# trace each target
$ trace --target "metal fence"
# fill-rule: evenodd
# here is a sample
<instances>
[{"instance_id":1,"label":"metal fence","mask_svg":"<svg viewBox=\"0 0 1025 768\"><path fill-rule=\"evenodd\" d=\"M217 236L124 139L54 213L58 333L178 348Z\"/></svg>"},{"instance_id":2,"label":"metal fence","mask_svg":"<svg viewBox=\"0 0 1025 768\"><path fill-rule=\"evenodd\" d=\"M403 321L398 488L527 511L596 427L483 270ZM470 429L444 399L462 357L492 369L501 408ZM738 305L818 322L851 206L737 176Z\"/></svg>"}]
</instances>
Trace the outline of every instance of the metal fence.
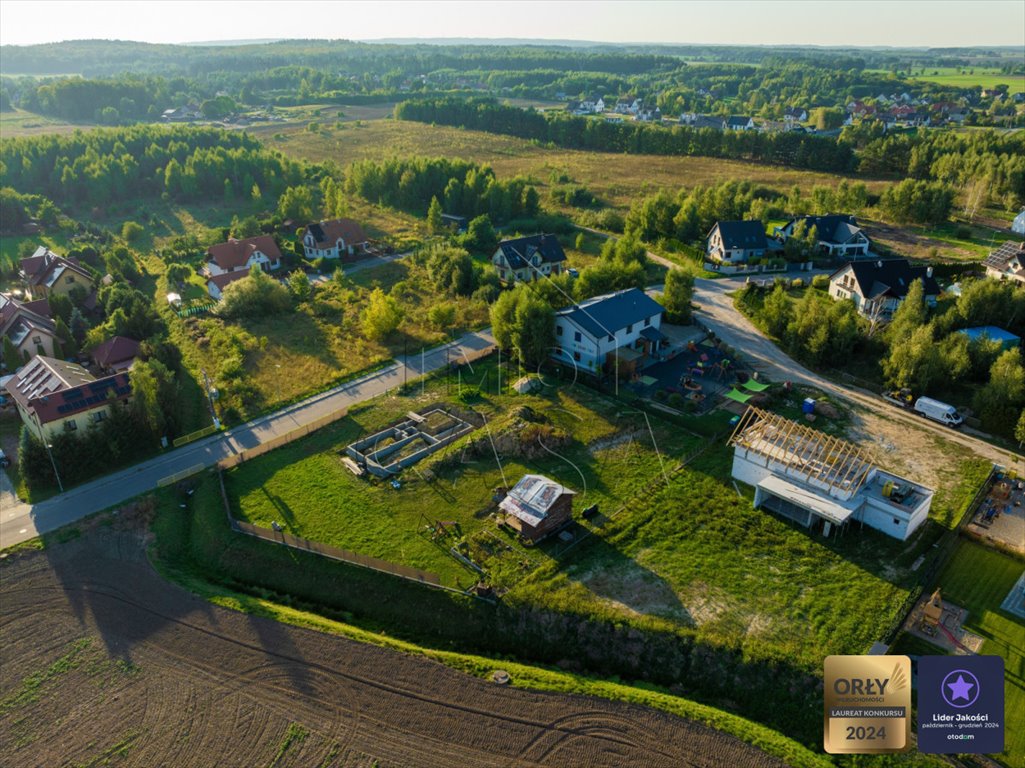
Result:
<instances>
[{"instance_id":1,"label":"metal fence","mask_svg":"<svg viewBox=\"0 0 1025 768\"><path fill-rule=\"evenodd\" d=\"M203 464L197 464L173 474L157 480L157 488L171 485L200 472L205 468Z\"/></svg>"},{"instance_id":2,"label":"metal fence","mask_svg":"<svg viewBox=\"0 0 1025 768\"><path fill-rule=\"evenodd\" d=\"M347 414L347 409L341 409L288 432L271 439L252 448L248 448L238 453L220 460L217 464L218 469L222 470L229 469L303 437L329 424L344 418Z\"/></svg>"},{"instance_id":3,"label":"metal fence","mask_svg":"<svg viewBox=\"0 0 1025 768\"><path fill-rule=\"evenodd\" d=\"M193 441L212 434L218 430L217 426L212 424L204 428L175 439L172 444L176 448Z\"/></svg>"}]
</instances>

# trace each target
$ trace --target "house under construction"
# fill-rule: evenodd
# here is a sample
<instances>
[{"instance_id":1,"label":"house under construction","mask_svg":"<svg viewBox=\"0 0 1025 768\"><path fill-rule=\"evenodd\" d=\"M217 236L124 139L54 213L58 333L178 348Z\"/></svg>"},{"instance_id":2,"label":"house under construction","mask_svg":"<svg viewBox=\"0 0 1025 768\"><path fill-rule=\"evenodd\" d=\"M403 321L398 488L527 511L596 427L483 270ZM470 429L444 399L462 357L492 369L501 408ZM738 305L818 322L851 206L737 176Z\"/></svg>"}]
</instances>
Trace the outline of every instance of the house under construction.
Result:
<instances>
[{"instance_id":1,"label":"house under construction","mask_svg":"<svg viewBox=\"0 0 1025 768\"><path fill-rule=\"evenodd\" d=\"M931 489L876 467L856 445L755 407L750 407L741 418L729 442L734 448L733 477L755 487L755 507L769 509L806 527L819 529L828 536L834 527L843 529L852 519L905 541L927 518L933 495Z\"/></svg>"}]
</instances>

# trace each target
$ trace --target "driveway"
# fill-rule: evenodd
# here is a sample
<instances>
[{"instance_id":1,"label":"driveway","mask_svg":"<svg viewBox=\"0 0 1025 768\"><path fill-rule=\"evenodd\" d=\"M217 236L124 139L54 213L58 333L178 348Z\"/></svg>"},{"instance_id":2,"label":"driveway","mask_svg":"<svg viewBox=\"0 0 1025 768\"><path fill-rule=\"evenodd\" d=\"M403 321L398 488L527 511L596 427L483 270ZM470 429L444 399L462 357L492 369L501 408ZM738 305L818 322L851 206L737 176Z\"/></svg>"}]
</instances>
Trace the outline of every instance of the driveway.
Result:
<instances>
[{"instance_id":1,"label":"driveway","mask_svg":"<svg viewBox=\"0 0 1025 768\"><path fill-rule=\"evenodd\" d=\"M443 367L449 362L494 346L495 342L488 329L464 335L454 342L429 350L421 356L411 355L406 363L398 361L378 371L239 426L168 452L152 459L76 487L38 504L12 503L10 495L0 495L0 548L5 548L41 535L153 489L159 480L188 469L209 467L221 459L274 438L329 414L397 388L405 382Z\"/></svg>"},{"instance_id":2,"label":"driveway","mask_svg":"<svg viewBox=\"0 0 1025 768\"><path fill-rule=\"evenodd\" d=\"M694 302L698 307L694 317L713 331L729 345L735 348L749 365L776 381L788 381L816 388L832 396L866 408L887 420L929 431L947 440L969 448L981 457L1006 467L1017 467L1019 472L1025 471L1025 460L1021 455L1002 449L962 431L953 430L895 407L882 400L878 394L850 385L840 385L811 371L792 359L761 333L734 305L730 293L742 288L744 278L700 279L695 280Z\"/></svg>"}]
</instances>

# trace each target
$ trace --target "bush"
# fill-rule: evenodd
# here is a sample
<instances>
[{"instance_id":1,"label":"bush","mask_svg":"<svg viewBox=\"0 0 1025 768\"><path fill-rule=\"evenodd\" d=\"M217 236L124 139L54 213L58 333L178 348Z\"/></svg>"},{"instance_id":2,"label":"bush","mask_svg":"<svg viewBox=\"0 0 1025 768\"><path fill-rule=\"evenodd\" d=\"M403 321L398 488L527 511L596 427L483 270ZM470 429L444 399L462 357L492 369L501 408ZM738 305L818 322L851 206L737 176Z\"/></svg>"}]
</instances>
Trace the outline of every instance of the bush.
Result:
<instances>
[{"instance_id":1,"label":"bush","mask_svg":"<svg viewBox=\"0 0 1025 768\"><path fill-rule=\"evenodd\" d=\"M682 408L686 401L684 397L680 393L674 392L668 396L668 404L672 407L678 409Z\"/></svg>"},{"instance_id":2,"label":"bush","mask_svg":"<svg viewBox=\"0 0 1025 768\"><path fill-rule=\"evenodd\" d=\"M122 227L121 236L125 241L131 243L136 241L142 236L144 229L141 225L133 221L125 221Z\"/></svg>"},{"instance_id":3,"label":"bush","mask_svg":"<svg viewBox=\"0 0 1025 768\"><path fill-rule=\"evenodd\" d=\"M666 390L660 389L654 393L654 399L657 401L662 402L666 401L669 393Z\"/></svg>"},{"instance_id":4,"label":"bush","mask_svg":"<svg viewBox=\"0 0 1025 768\"><path fill-rule=\"evenodd\" d=\"M790 289L798 289L803 288L805 284L803 278L798 277L791 280L790 283Z\"/></svg>"},{"instance_id":5,"label":"bush","mask_svg":"<svg viewBox=\"0 0 1025 768\"><path fill-rule=\"evenodd\" d=\"M811 285L814 289L821 290L828 290L829 286L829 276L825 274L819 274L812 277Z\"/></svg>"},{"instance_id":6,"label":"bush","mask_svg":"<svg viewBox=\"0 0 1025 768\"><path fill-rule=\"evenodd\" d=\"M955 236L959 239L966 240L970 239L972 235L972 231L969 227L963 226L958 226L955 231Z\"/></svg>"},{"instance_id":7,"label":"bush","mask_svg":"<svg viewBox=\"0 0 1025 768\"><path fill-rule=\"evenodd\" d=\"M253 268L248 276L229 284L224 290L221 300L213 312L223 318L257 317L276 314L291 308L292 302L288 290L276 280L270 277L257 268Z\"/></svg>"}]
</instances>

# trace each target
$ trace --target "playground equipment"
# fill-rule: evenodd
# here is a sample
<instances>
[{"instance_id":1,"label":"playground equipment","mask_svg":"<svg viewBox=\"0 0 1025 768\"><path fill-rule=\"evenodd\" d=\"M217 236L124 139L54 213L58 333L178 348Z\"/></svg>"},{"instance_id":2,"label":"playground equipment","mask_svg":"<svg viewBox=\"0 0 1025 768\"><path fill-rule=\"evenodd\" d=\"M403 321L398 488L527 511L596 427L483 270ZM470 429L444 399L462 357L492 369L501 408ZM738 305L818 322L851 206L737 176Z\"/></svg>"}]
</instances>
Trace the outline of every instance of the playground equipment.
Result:
<instances>
[{"instance_id":1,"label":"playground equipment","mask_svg":"<svg viewBox=\"0 0 1025 768\"><path fill-rule=\"evenodd\" d=\"M943 606L940 588L937 588L923 608L922 621L922 629L929 634L935 634L936 628L940 626L943 612Z\"/></svg>"}]
</instances>

